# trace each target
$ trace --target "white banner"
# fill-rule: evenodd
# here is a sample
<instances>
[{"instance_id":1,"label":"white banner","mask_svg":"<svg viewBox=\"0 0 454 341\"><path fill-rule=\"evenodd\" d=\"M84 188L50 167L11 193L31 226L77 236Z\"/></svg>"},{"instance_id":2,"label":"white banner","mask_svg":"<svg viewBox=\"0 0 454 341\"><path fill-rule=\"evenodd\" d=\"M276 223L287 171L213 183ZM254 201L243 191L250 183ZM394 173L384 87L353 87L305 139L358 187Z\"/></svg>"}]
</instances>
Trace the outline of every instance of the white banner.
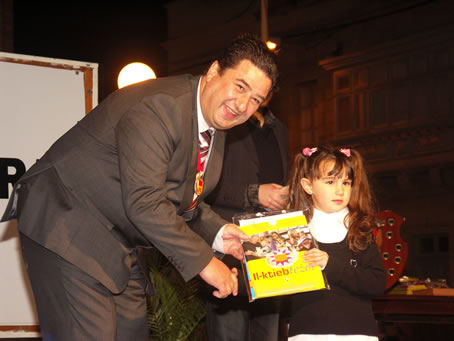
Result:
<instances>
[{"instance_id":1,"label":"white banner","mask_svg":"<svg viewBox=\"0 0 454 341\"><path fill-rule=\"evenodd\" d=\"M84 78L86 74L80 67L92 69L90 76L93 77L93 89L89 89L90 94L96 93L91 105L96 105L97 87L97 64L93 64L71 61L0 53L0 215L2 215L11 193L13 183L50 147L53 142L86 114L86 93ZM0 223L0 326L26 326L39 324L35 309L32 293L22 260L16 222ZM22 61L17 62L16 57Z\"/></svg>"}]
</instances>

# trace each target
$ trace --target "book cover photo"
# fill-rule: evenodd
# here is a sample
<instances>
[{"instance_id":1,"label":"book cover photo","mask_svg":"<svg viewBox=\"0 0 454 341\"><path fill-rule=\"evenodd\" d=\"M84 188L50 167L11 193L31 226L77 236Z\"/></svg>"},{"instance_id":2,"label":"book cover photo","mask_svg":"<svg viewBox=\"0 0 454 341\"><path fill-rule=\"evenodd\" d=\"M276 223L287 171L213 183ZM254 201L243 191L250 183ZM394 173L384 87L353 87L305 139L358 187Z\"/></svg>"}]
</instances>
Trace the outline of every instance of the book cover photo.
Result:
<instances>
[{"instance_id":1,"label":"book cover photo","mask_svg":"<svg viewBox=\"0 0 454 341\"><path fill-rule=\"evenodd\" d=\"M250 302L260 298L298 293L308 291L330 289L324 274L319 266L314 266L303 261L303 256L306 251L317 246L316 240L312 238L306 218L301 210L291 212L282 211L278 212L266 212L242 214L234 216L234 222L241 227L239 228L251 237L248 241L243 242L244 258L242 265Z\"/></svg>"}]
</instances>

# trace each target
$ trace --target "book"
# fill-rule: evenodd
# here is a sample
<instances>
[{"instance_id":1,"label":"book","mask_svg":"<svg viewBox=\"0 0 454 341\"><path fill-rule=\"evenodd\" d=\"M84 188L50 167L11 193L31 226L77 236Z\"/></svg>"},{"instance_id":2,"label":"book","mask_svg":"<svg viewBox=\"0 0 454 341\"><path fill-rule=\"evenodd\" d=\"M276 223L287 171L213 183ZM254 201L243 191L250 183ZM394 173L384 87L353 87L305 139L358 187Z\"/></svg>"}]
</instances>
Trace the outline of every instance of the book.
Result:
<instances>
[{"instance_id":1,"label":"book","mask_svg":"<svg viewBox=\"0 0 454 341\"><path fill-rule=\"evenodd\" d=\"M250 302L260 298L284 295L317 290L330 289L326 277L320 267L303 261L304 253L311 248L317 247L317 243L310 233L306 218L302 211L284 212L264 212L238 215L234 216L234 221L240 228L244 232L250 236L249 240L243 242L244 258L242 265Z\"/></svg>"},{"instance_id":2,"label":"book","mask_svg":"<svg viewBox=\"0 0 454 341\"><path fill-rule=\"evenodd\" d=\"M427 289L427 286L423 284L409 284L411 285L403 286L398 286L391 288L391 290L386 294L391 295L412 295L419 291L421 291Z\"/></svg>"},{"instance_id":3,"label":"book","mask_svg":"<svg viewBox=\"0 0 454 341\"><path fill-rule=\"evenodd\" d=\"M440 296L454 296L454 288L425 288L427 289L413 290L413 295L421 295Z\"/></svg>"}]
</instances>

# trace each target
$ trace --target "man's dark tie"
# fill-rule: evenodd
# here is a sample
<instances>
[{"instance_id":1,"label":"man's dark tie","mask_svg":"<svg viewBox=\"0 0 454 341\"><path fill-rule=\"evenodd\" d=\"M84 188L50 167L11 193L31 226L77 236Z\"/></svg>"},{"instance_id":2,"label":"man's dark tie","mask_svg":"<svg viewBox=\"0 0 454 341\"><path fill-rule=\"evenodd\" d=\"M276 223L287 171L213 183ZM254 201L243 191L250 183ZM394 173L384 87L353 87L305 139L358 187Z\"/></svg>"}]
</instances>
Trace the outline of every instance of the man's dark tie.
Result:
<instances>
[{"instance_id":1,"label":"man's dark tie","mask_svg":"<svg viewBox=\"0 0 454 341\"><path fill-rule=\"evenodd\" d=\"M212 135L210 130L206 130L206 131L200 133L199 140L199 146L201 162L203 166L202 167L202 171L203 169L206 158L208 154L210 144Z\"/></svg>"}]
</instances>

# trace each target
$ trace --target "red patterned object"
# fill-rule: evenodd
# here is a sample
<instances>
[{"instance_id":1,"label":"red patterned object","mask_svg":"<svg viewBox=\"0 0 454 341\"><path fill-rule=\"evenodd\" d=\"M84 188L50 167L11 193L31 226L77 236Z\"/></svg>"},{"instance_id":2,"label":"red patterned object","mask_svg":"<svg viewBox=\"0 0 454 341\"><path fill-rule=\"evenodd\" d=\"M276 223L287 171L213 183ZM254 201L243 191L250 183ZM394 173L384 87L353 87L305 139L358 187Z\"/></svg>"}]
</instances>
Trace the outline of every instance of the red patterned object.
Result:
<instances>
[{"instance_id":1,"label":"red patterned object","mask_svg":"<svg viewBox=\"0 0 454 341\"><path fill-rule=\"evenodd\" d=\"M386 290L390 289L399 279L402 275L405 267L408 256L408 243L401 238L400 231L401 225L406 219L389 210L385 210L377 213L376 218L377 229L375 234L378 245L382 255L383 262L388 274Z\"/></svg>"}]
</instances>

